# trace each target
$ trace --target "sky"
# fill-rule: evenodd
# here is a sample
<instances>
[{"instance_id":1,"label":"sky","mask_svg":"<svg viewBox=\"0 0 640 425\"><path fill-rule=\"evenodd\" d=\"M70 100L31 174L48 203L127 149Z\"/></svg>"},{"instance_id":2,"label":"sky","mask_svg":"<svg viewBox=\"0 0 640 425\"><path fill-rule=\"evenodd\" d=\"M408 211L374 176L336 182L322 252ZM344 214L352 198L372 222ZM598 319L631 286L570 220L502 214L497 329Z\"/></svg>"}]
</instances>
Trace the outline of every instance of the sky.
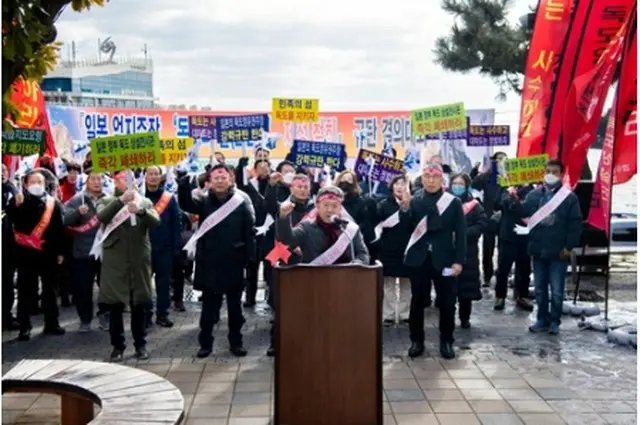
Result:
<instances>
[{"instance_id":1,"label":"sky","mask_svg":"<svg viewBox=\"0 0 640 425\"><path fill-rule=\"evenodd\" d=\"M437 37L448 34L454 18L440 10L437 0L402 0L373 2L366 0L268 0L119 0L81 13L66 10L57 23L58 39L65 43L61 57L68 60L70 41L76 41L77 58L96 58L98 41L110 35L117 46L117 54L142 57L145 43L154 62L155 94L160 103L210 106L214 109L268 110L272 97L319 97L321 110L329 111L368 110L403 110L462 101L467 108L496 108L496 124L509 124L517 128L520 105L520 98L513 93L504 102L496 100L498 89L490 79L482 77L475 71L463 75L442 70L434 61L433 47ZM534 1L514 0L511 15L514 22L527 11Z\"/></svg>"}]
</instances>

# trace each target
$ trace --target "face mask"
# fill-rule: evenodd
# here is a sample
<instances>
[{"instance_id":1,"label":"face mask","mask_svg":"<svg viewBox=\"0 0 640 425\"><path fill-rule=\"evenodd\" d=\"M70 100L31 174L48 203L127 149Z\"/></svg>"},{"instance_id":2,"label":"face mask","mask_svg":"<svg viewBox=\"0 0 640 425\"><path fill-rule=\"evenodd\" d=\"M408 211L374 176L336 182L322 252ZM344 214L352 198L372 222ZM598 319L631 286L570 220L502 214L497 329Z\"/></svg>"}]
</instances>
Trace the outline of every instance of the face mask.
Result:
<instances>
[{"instance_id":1,"label":"face mask","mask_svg":"<svg viewBox=\"0 0 640 425\"><path fill-rule=\"evenodd\" d=\"M28 192L32 195L37 197L41 197L45 193L45 189L44 186L37 184L33 184L29 186L28 187Z\"/></svg>"},{"instance_id":2,"label":"face mask","mask_svg":"<svg viewBox=\"0 0 640 425\"><path fill-rule=\"evenodd\" d=\"M283 177L283 182L288 185L290 185L294 179L295 175L294 173L285 173Z\"/></svg>"},{"instance_id":3,"label":"face mask","mask_svg":"<svg viewBox=\"0 0 640 425\"><path fill-rule=\"evenodd\" d=\"M451 191L454 195L459 196L461 196L465 194L466 193L466 189L464 185L452 185L451 187Z\"/></svg>"},{"instance_id":4,"label":"face mask","mask_svg":"<svg viewBox=\"0 0 640 425\"><path fill-rule=\"evenodd\" d=\"M544 183L550 186L552 186L558 183L560 180L556 175L552 174L548 173L550 174L545 174L544 179Z\"/></svg>"},{"instance_id":5,"label":"face mask","mask_svg":"<svg viewBox=\"0 0 640 425\"><path fill-rule=\"evenodd\" d=\"M338 185L339 188L345 192L350 191L352 188L352 184L348 182L340 182Z\"/></svg>"}]
</instances>

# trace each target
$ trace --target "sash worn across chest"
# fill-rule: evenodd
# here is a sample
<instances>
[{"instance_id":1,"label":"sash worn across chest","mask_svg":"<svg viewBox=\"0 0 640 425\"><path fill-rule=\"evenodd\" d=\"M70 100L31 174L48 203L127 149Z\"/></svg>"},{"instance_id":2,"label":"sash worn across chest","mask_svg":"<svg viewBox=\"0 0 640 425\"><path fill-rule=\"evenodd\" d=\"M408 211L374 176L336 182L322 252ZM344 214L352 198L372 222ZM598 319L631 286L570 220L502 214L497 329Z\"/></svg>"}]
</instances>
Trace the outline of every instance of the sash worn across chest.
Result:
<instances>
[{"instance_id":1,"label":"sash worn across chest","mask_svg":"<svg viewBox=\"0 0 640 425\"><path fill-rule=\"evenodd\" d=\"M528 225L525 227L516 225L514 231L519 234L528 234L530 230L539 224L552 214L572 192L568 187L562 186L547 203L541 206L530 218L522 220Z\"/></svg>"},{"instance_id":2,"label":"sash worn across chest","mask_svg":"<svg viewBox=\"0 0 640 425\"><path fill-rule=\"evenodd\" d=\"M67 229L76 234L85 233L93 229L100 224L97 215L94 215L89 221L84 224L77 226L67 226Z\"/></svg>"},{"instance_id":3,"label":"sash worn across chest","mask_svg":"<svg viewBox=\"0 0 640 425\"><path fill-rule=\"evenodd\" d=\"M405 250L405 256L406 256L410 248L418 242L427 232L427 216L425 215L419 222L410 237L409 241ZM437 209L439 214L442 215L444 212L455 198L455 197L447 192L443 192L436 204Z\"/></svg>"},{"instance_id":4,"label":"sash worn across chest","mask_svg":"<svg viewBox=\"0 0 640 425\"><path fill-rule=\"evenodd\" d=\"M207 217L198 229L185 245L183 248L192 259L195 254L197 241L210 230L221 222L240 206L244 201L243 197L236 191L233 196L214 212Z\"/></svg>"},{"instance_id":5,"label":"sash worn across chest","mask_svg":"<svg viewBox=\"0 0 640 425\"><path fill-rule=\"evenodd\" d=\"M398 210L387 218L381 222L374 228L375 238L372 243L376 242L382 237L383 229L388 228L392 228L396 226L400 221L400 214L399 216L400 211Z\"/></svg>"},{"instance_id":6,"label":"sash worn across chest","mask_svg":"<svg viewBox=\"0 0 640 425\"><path fill-rule=\"evenodd\" d=\"M154 208L160 217L165 210L169 204L172 198L172 197L171 193L167 192L163 192L159 200L155 203Z\"/></svg>"},{"instance_id":7,"label":"sash worn across chest","mask_svg":"<svg viewBox=\"0 0 640 425\"><path fill-rule=\"evenodd\" d=\"M474 199L470 201L463 204L463 212L465 216L469 214L479 203L477 200Z\"/></svg>"},{"instance_id":8,"label":"sash worn across chest","mask_svg":"<svg viewBox=\"0 0 640 425\"><path fill-rule=\"evenodd\" d=\"M45 209L39 221L29 235L18 232L14 232L15 241L20 245L29 248L42 252L44 240L42 238L51 221L55 207L55 201L53 197L47 196L45 202Z\"/></svg>"},{"instance_id":9,"label":"sash worn across chest","mask_svg":"<svg viewBox=\"0 0 640 425\"><path fill-rule=\"evenodd\" d=\"M118 212L107 226L102 225L96 234L90 253L90 255L98 259L102 259L102 245L111 233L123 223L130 218L131 214L126 205L118 211Z\"/></svg>"},{"instance_id":10,"label":"sash worn across chest","mask_svg":"<svg viewBox=\"0 0 640 425\"><path fill-rule=\"evenodd\" d=\"M345 229L335 243L310 263L312 265L321 266L334 264L344 253L357 233L359 226L353 222L349 222Z\"/></svg>"}]
</instances>

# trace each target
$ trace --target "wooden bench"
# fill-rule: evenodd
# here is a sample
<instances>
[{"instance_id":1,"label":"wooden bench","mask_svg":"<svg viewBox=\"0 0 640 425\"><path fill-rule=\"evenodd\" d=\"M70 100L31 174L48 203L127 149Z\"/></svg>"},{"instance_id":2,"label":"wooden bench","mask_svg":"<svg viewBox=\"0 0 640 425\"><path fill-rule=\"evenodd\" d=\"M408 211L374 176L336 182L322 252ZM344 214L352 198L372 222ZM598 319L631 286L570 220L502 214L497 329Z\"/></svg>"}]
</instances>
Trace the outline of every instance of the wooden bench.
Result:
<instances>
[{"instance_id":1,"label":"wooden bench","mask_svg":"<svg viewBox=\"0 0 640 425\"><path fill-rule=\"evenodd\" d=\"M184 415L184 400L180 390L164 378L150 372L125 366L99 362L76 360L23 360L2 377L2 392L37 393L55 394L61 396L61 425L178 425L182 423ZM101 406L101 411L96 417L94 413L94 404Z\"/></svg>"}]
</instances>

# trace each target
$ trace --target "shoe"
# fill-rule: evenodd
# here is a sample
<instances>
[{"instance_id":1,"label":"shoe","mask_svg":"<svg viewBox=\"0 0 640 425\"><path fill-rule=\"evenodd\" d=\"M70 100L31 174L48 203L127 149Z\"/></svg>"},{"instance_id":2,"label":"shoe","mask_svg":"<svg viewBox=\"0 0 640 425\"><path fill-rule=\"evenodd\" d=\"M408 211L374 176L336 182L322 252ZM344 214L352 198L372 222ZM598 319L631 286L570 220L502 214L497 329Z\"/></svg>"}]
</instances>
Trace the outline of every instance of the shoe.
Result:
<instances>
[{"instance_id":1,"label":"shoe","mask_svg":"<svg viewBox=\"0 0 640 425\"><path fill-rule=\"evenodd\" d=\"M274 357L276 352L275 347L272 345L270 345L266 353L267 356L270 357Z\"/></svg>"},{"instance_id":2,"label":"shoe","mask_svg":"<svg viewBox=\"0 0 640 425\"><path fill-rule=\"evenodd\" d=\"M91 331L91 323L80 323L79 327L78 328L78 333L87 333Z\"/></svg>"},{"instance_id":3,"label":"shoe","mask_svg":"<svg viewBox=\"0 0 640 425\"><path fill-rule=\"evenodd\" d=\"M6 320L3 321L3 331L16 331L20 329L20 325L14 317L11 317Z\"/></svg>"},{"instance_id":4,"label":"shoe","mask_svg":"<svg viewBox=\"0 0 640 425\"><path fill-rule=\"evenodd\" d=\"M198 302L203 302L203 296L199 296L198 298Z\"/></svg>"},{"instance_id":5,"label":"shoe","mask_svg":"<svg viewBox=\"0 0 640 425\"><path fill-rule=\"evenodd\" d=\"M406 325L409 325L410 324L410 320L407 318L405 319L401 319L401 322Z\"/></svg>"},{"instance_id":6,"label":"shoe","mask_svg":"<svg viewBox=\"0 0 640 425\"><path fill-rule=\"evenodd\" d=\"M60 336L60 335L64 335L66 333L65 329L61 327L58 325L58 326L49 328L45 327L43 331L44 334Z\"/></svg>"},{"instance_id":7,"label":"shoe","mask_svg":"<svg viewBox=\"0 0 640 425\"><path fill-rule=\"evenodd\" d=\"M455 357L455 352L453 346L451 342L441 342L440 345L440 353L443 358L448 359L454 359Z\"/></svg>"},{"instance_id":8,"label":"shoe","mask_svg":"<svg viewBox=\"0 0 640 425\"><path fill-rule=\"evenodd\" d=\"M256 301L254 300L244 301L243 306L245 308L251 308L255 307L256 303Z\"/></svg>"},{"instance_id":9,"label":"shoe","mask_svg":"<svg viewBox=\"0 0 640 425\"><path fill-rule=\"evenodd\" d=\"M191 276L189 275L187 276L185 276L184 280L186 284L191 285L193 285L193 280Z\"/></svg>"},{"instance_id":10,"label":"shoe","mask_svg":"<svg viewBox=\"0 0 640 425\"><path fill-rule=\"evenodd\" d=\"M383 326L386 327L391 327L394 323L395 322L391 319L384 319L383 322Z\"/></svg>"},{"instance_id":11,"label":"shoe","mask_svg":"<svg viewBox=\"0 0 640 425\"><path fill-rule=\"evenodd\" d=\"M549 326L545 324L540 322L536 322L535 324L530 326L529 329L530 332L535 333L545 332L549 331Z\"/></svg>"},{"instance_id":12,"label":"shoe","mask_svg":"<svg viewBox=\"0 0 640 425\"><path fill-rule=\"evenodd\" d=\"M20 331L20 332L17 338L18 341L29 341L31 336L31 331L29 330L25 331Z\"/></svg>"},{"instance_id":13,"label":"shoe","mask_svg":"<svg viewBox=\"0 0 640 425\"><path fill-rule=\"evenodd\" d=\"M145 347L140 347L142 348L137 348L135 351L135 355L138 360L148 360L149 358L150 357L148 352Z\"/></svg>"},{"instance_id":14,"label":"shoe","mask_svg":"<svg viewBox=\"0 0 640 425\"><path fill-rule=\"evenodd\" d=\"M496 311L500 311L504 310L505 306L505 299L503 298L497 298L494 305L494 310Z\"/></svg>"},{"instance_id":15,"label":"shoe","mask_svg":"<svg viewBox=\"0 0 640 425\"><path fill-rule=\"evenodd\" d=\"M554 323L552 323L548 331L550 335L558 335L560 331L559 325Z\"/></svg>"},{"instance_id":16,"label":"shoe","mask_svg":"<svg viewBox=\"0 0 640 425\"><path fill-rule=\"evenodd\" d=\"M247 351L242 345L237 345L239 346L231 346L230 348L230 352L234 355L238 357L242 357L246 356L248 352Z\"/></svg>"},{"instance_id":17,"label":"shoe","mask_svg":"<svg viewBox=\"0 0 640 425\"><path fill-rule=\"evenodd\" d=\"M185 312L186 310L185 306L183 302L184 301L175 301L174 304L174 310L178 312Z\"/></svg>"},{"instance_id":18,"label":"shoe","mask_svg":"<svg viewBox=\"0 0 640 425\"><path fill-rule=\"evenodd\" d=\"M158 317L156 320L156 324L164 328L169 328L173 327L174 323L167 317Z\"/></svg>"},{"instance_id":19,"label":"shoe","mask_svg":"<svg viewBox=\"0 0 640 425\"><path fill-rule=\"evenodd\" d=\"M469 319L465 319L463 320L461 319L460 323L460 327L463 329L469 329L471 325Z\"/></svg>"},{"instance_id":20,"label":"shoe","mask_svg":"<svg viewBox=\"0 0 640 425\"><path fill-rule=\"evenodd\" d=\"M210 348L200 348L196 355L197 358L205 358L212 354L212 349Z\"/></svg>"},{"instance_id":21,"label":"shoe","mask_svg":"<svg viewBox=\"0 0 640 425\"><path fill-rule=\"evenodd\" d=\"M534 310L534 306L530 300L522 297L521 297L516 300L516 306L522 310L530 312Z\"/></svg>"},{"instance_id":22,"label":"shoe","mask_svg":"<svg viewBox=\"0 0 640 425\"><path fill-rule=\"evenodd\" d=\"M68 308L72 306L72 304L69 298L67 297L65 298L61 298L61 307L66 308Z\"/></svg>"},{"instance_id":23,"label":"shoe","mask_svg":"<svg viewBox=\"0 0 640 425\"><path fill-rule=\"evenodd\" d=\"M483 285L482 283L482 287L487 288L489 288L491 285L491 281L490 279L488 280L484 280Z\"/></svg>"},{"instance_id":24,"label":"shoe","mask_svg":"<svg viewBox=\"0 0 640 425\"><path fill-rule=\"evenodd\" d=\"M114 363L118 363L122 361L123 359L123 350L117 349L113 349L113 350L110 355L110 361Z\"/></svg>"},{"instance_id":25,"label":"shoe","mask_svg":"<svg viewBox=\"0 0 640 425\"><path fill-rule=\"evenodd\" d=\"M432 303L432 300L429 298L430 299L426 300L425 305L424 307L427 308L431 307Z\"/></svg>"},{"instance_id":26,"label":"shoe","mask_svg":"<svg viewBox=\"0 0 640 425\"><path fill-rule=\"evenodd\" d=\"M99 315L98 316L99 328L104 331L109 331L110 326L109 321L109 313L103 313Z\"/></svg>"},{"instance_id":27,"label":"shoe","mask_svg":"<svg viewBox=\"0 0 640 425\"><path fill-rule=\"evenodd\" d=\"M424 343L422 342L412 342L411 346L408 351L408 356L411 358L419 357L420 356L424 353L425 349Z\"/></svg>"}]
</instances>

